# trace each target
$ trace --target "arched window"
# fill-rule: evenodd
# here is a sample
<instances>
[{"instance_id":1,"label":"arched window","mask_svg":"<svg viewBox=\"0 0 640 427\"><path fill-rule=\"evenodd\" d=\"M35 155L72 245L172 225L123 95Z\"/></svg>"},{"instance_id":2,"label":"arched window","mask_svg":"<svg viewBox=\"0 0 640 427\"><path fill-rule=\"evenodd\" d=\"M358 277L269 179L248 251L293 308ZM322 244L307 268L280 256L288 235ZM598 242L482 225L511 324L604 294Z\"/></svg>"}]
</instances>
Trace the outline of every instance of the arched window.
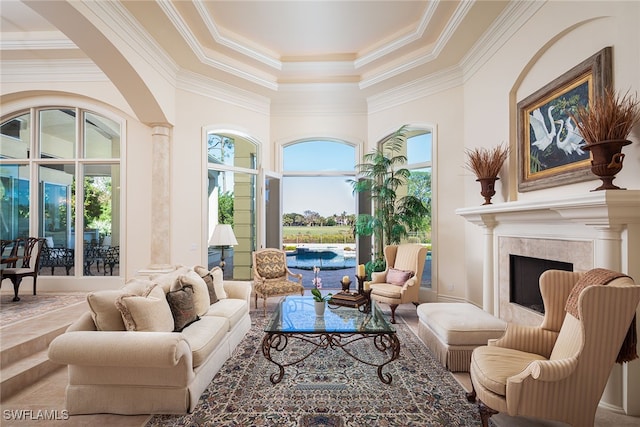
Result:
<instances>
[{"instance_id":1,"label":"arched window","mask_svg":"<svg viewBox=\"0 0 640 427\"><path fill-rule=\"evenodd\" d=\"M41 258L39 275L120 275L120 246L121 226L120 222L121 190L120 174L121 123L86 109L65 106L36 108L12 114L1 122L0 165L0 195L2 202L0 213L0 237L5 240L37 236L46 238L47 247Z\"/></svg>"},{"instance_id":2,"label":"arched window","mask_svg":"<svg viewBox=\"0 0 640 427\"><path fill-rule=\"evenodd\" d=\"M247 137L229 132L217 131L207 131L208 209L209 239L213 236L216 224L228 224L232 226L238 244L232 247L218 246L215 241L209 240L208 263L209 268L219 265L224 259L224 277L247 280L251 278L251 255L256 247L256 194L258 145Z\"/></svg>"},{"instance_id":3,"label":"arched window","mask_svg":"<svg viewBox=\"0 0 640 427\"><path fill-rule=\"evenodd\" d=\"M410 174L404 187L396 190L397 196L408 195L417 197L427 209L428 214L422 217L416 230L410 231L405 241L419 243L428 247L428 251L421 280L421 287L430 288L432 283L431 276L432 243L431 236L431 207L432 195L431 191L432 165L432 132L428 129L417 129L409 127L406 130L406 141L395 155L406 155L406 163L400 166L409 170ZM378 146L382 148L384 144L390 137L380 141Z\"/></svg>"},{"instance_id":4,"label":"arched window","mask_svg":"<svg viewBox=\"0 0 640 427\"><path fill-rule=\"evenodd\" d=\"M355 146L343 141L319 138L293 142L284 146L282 160L283 242L286 247L305 247L315 253L304 258L299 250L297 256L287 257L291 268L308 268L313 266L339 268L350 268L355 266L355 238L353 232L356 205L352 187L346 180L355 178L354 166L357 162ZM322 256L320 249L333 252Z\"/></svg>"}]
</instances>

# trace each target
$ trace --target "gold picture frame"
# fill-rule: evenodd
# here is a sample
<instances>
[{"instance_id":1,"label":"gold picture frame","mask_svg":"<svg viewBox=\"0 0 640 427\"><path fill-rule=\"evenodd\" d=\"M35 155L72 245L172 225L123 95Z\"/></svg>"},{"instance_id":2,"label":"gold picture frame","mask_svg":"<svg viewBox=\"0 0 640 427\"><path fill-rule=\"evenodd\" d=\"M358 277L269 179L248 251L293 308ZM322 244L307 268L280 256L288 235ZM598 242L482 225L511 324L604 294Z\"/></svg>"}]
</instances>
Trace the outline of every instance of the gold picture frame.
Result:
<instances>
[{"instance_id":1,"label":"gold picture frame","mask_svg":"<svg viewBox=\"0 0 640 427\"><path fill-rule=\"evenodd\" d=\"M577 128L569 113L575 112L578 105L586 106L596 97L602 96L606 87L612 86L612 47L606 47L523 100L517 104L517 119L518 191L524 192L584 181L595 178L590 171L590 153L580 148L586 143L577 132Z\"/></svg>"}]
</instances>

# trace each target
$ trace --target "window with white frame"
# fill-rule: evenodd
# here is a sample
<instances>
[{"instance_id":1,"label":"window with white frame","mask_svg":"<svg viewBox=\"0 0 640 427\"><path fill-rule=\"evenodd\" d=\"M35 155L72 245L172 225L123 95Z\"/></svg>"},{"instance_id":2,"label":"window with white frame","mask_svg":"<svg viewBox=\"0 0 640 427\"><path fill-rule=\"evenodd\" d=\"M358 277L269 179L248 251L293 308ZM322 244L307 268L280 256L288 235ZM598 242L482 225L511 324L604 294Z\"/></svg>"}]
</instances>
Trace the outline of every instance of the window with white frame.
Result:
<instances>
[{"instance_id":1,"label":"window with white frame","mask_svg":"<svg viewBox=\"0 0 640 427\"><path fill-rule=\"evenodd\" d=\"M121 184L120 177L121 123L100 114L80 108L65 106L33 108L6 116L1 122L0 159L0 195L2 202L0 213L0 236L4 241L35 236L46 238L46 248L41 258L39 275L120 275L120 229Z\"/></svg>"}]
</instances>

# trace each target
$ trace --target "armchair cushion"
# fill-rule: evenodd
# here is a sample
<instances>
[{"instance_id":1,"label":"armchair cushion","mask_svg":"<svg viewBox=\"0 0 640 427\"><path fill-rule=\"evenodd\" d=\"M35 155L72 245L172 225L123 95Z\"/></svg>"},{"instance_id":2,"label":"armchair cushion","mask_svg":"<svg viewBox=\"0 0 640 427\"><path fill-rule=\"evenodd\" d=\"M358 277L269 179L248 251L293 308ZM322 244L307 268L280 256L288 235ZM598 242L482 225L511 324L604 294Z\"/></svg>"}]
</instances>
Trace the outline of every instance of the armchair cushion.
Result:
<instances>
[{"instance_id":1,"label":"armchair cushion","mask_svg":"<svg viewBox=\"0 0 640 427\"><path fill-rule=\"evenodd\" d=\"M392 284L402 286L409 279L414 276L414 271L402 270L393 268L389 268L386 277L386 282Z\"/></svg>"},{"instance_id":2,"label":"armchair cushion","mask_svg":"<svg viewBox=\"0 0 640 427\"><path fill-rule=\"evenodd\" d=\"M126 329L130 331L169 332L174 331L174 322L172 314L164 292L161 287L157 285L153 285L146 293L141 296L131 295L122 295L116 299L116 306L120 311L122 315Z\"/></svg>"},{"instance_id":3,"label":"armchair cushion","mask_svg":"<svg viewBox=\"0 0 640 427\"><path fill-rule=\"evenodd\" d=\"M473 371L477 378L484 387L501 396L506 396L506 391L507 379L521 372L532 362L538 360L546 360L543 356L511 349L489 346L483 346L475 348L471 362Z\"/></svg>"}]
</instances>

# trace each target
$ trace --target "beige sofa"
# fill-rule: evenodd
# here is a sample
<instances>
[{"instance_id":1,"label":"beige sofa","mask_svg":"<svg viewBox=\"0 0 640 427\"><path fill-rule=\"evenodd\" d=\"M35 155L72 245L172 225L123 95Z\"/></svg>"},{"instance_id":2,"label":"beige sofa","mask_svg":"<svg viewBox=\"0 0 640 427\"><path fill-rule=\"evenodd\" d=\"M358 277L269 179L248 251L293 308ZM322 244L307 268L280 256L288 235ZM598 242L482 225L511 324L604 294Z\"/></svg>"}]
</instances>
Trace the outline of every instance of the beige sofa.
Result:
<instances>
[{"instance_id":1,"label":"beige sofa","mask_svg":"<svg viewBox=\"0 0 640 427\"><path fill-rule=\"evenodd\" d=\"M121 289L89 293L88 298L90 310L70 326L66 332L55 339L49 347L49 358L55 362L68 365L68 384L66 390L66 408L71 414L109 413L130 415L134 414L183 413L192 411L198 402L200 396L250 328L249 306L251 290L251 282L223 282L221 272L193 269L184 267L167 274L132 280ZM200 310L199 318L179 332L165 330L178 324L175 318L167 320L168 292L183 292L190 286L198 291L192 291L194 306ZM122 312L126 305L130 311Z\"/></svg>"}]
</instances>

